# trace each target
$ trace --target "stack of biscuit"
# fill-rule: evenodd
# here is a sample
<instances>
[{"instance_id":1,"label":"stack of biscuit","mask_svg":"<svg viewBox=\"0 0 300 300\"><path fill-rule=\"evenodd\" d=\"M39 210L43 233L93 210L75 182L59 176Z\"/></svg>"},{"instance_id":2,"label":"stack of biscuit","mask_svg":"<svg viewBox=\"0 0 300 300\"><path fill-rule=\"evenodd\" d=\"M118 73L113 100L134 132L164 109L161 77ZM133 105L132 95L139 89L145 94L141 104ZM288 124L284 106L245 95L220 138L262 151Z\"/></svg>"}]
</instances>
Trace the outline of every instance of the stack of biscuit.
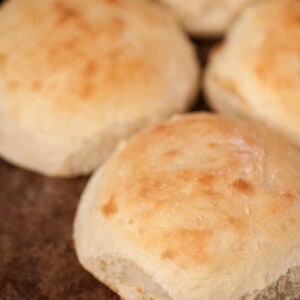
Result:
<instances>
[{"instance_id":1,"label":"stack of biscuit","mask_svg":"<svg viewBox=\"0 0 300 300\"><path fill-rule=\"evenodd\" d=\"M77 257L84 269L110 288L123 299L173 300L258 299L300 299L300 11L300 0L189 0L43 0L7 0L0 9L0 157L13 164L50 177L76 177L93 173L80 199L75 217L73 237ZM201 66L197 59L196 50L187 33L198 39L225 36L211 49L207 66ZM215 112L188 112L197 102L202 85L207 102Z\"/></svg>"}]
</instances>

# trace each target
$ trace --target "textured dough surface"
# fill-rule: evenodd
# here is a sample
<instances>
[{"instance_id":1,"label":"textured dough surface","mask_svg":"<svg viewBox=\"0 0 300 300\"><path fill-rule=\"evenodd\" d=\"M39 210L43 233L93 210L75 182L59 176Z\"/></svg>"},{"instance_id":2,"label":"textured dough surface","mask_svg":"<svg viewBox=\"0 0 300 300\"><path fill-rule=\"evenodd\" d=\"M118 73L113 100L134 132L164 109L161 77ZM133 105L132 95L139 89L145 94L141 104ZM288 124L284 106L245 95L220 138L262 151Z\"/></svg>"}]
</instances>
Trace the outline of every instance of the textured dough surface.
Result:
<instances>
[{"instance_id":1,"label":"textured dough surface","mask_svg":"<svg viewBox=\"0 0 300 300\"><path fill-rule=\"evenodd\" d=\"M183 23L188 31L194 35L205 36L213 36L223 34L228 28L237 16L248 3L254 0L180 0L159 0L162 2L171 8L171 9L179 18Z\"/></svg>"},{"instance_id":2,"label":"textured dough surface","mask_svg":"<svg viewBox=\"0 0 300 300\"><path fill-rule=\"evenodd\" d=\"M51 175L74 175L90 172L106 157L117 141L141 127L158 121L188 108L191 104L199 86L199 69L194 50L171 16L153 4L143 1L113 0L44 0L8 0L0 10L0 154L8 160L27 168Z\"/></svg>"},{"instance_id":3,"label":"textured dough surface","mask_svg":"<svg viewBox=\"0 0 300 300\"><path fill-rule=\"evenodd\" d=\"M163 295L165 299L191 300L206 299L237 299L263 289L272 284L292 267L300 266L300 154L291 144L265 127L212 114L197 114L181 117L142 132L123 143L108 161L92 178L83 195L76 215L74 233L76 251L82 265L96 277L107 284L125 299L156 299L153 291ZM134 280L130 272L144 274Z\"/></svg>"},{"instance_id":4,"label":"textured dough surface","mask_svg":"<svg viewBox=\"0 0 300 300\"><path fill-rule=\"evenodd\" d=\"M209 66L205 78L205 86L206 94L212 107L224 113L259 120L288 137L291 141L300 147L300 2L296 0L267 0L255 4L247 9L237 21L229 33L223 45L212 52Z\"/></svg>"}]
</instances>

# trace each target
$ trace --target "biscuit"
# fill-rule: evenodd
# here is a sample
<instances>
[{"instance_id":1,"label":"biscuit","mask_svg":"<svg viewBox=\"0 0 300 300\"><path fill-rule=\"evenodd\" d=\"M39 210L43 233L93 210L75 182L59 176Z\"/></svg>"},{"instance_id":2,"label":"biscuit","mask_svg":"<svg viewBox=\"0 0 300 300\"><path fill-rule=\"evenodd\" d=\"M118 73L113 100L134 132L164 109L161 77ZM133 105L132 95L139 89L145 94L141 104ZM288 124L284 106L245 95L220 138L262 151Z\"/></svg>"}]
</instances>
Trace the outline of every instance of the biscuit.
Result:
<instances>
[{"instance_id":1,"label":"biscuit","mask_svg":"<svg viewBox=\"0 0 300 300\"><path fill-rule=\"evenodd\" d=\"M169 7L184 25L189 32L196 36L218 36L224 34L236 17L252 0L191 0L187 1L181 0L159 0Z\"/></svg>"},{"instance_id":2,"label":"biscuit","mask_svg":"<svg viewBox=\"0 0 300 300\"><path fill-rule=\"evenodd\" d=\"M179 117L139 133L120 145L113 155L93 176L82 196L75 219L74 236L76 252L83 267L125 299L172 299L176 300L223 299L266 299L260 297L273 294L273 299L299 299L300 293L300 153L287 141L263 126L211 114L193 114Z\"/></svg>"},{"instance_id":3,"label":"biscuit","mask_svg":"<svg viewBox=\"0 0 300 300\"><path fill-rule=\"evenodd\" d=\"M226 114L260 121L284 135L300 147L300 2L296 0L268 0L259 2L245 10L229 33L224 43L212 52L209 65L205 77L205 92L209 102L213 108Z\"/></svg>"},{"instance_id":4,"label":"biscuit","mask_svg":"<svg viewBox=\"0 0 300 300\"><path fill-rule=\"evenodd\" d=\"M144 126L155 123L173 114L188 109L195 97L199 86L199 68L193 47L172 17L155 5L145 1L113 0L22 0L8 0L0 10L0 155L5 159L19 166L51 176L73 176L90 173L106 158L118 141Z\"/></svg>"}]
</instances>

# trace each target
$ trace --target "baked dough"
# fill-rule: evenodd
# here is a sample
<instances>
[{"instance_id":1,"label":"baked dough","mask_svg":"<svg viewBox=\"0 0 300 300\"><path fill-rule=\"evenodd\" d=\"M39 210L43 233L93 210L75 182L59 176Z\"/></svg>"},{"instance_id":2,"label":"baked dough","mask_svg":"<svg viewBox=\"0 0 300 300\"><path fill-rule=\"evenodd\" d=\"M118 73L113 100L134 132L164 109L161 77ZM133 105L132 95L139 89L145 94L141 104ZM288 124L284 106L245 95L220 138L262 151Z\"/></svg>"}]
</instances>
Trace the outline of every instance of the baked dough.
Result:
<instances>
[{"instance_id":1,"label":"baked dough","mask_svg":"<svg viewBox=\"0 0 300 300\"><path fill-rule=\"evenodd\" d=\"M209 65L205 77L205 91L210 105L215 109L228 115L233 115L263 122L287 137L296 145L300 146L300 13L300 2L296 0L267 0L259 2L248 8L238 20L227 36L224 44L217 48L212 52Z\"/></svg>"},{"instance_id":2,"label":"baked dough","mask_svg":"<svg viewBox=\"0 0 300 300\"><path fill-rule=\"evenodd\" d=\"M76 216L74 234L76 252L83 267L125 299L217 300L252 299L261 295L279 293L287 297L271 299L300 299L300 153L285 139L262 126L211 114L193 114L179 117L155 127L139 133L120 145L116 151L91 179L81 199ZM288 278L286 287L283 277ZM297 294L296 298L286 298ZM276 283L281 284L276 290Z\"/></svg>"},{"instance_id":3,"label":"baked dough","mask_svg":"<svg viewBox=\"0 0 300 300\"><path fill-rule=\"evenodd\" d=\"M253 2L253 0L159 0L169 7L184 25L187 30L194 35L199 36L218 36L224 34L228 28L241 11L246 7L248 3Z\"/></svg>"},{"instance_id":4,"label":"baked dough","mask_svg":"<svg viewBox=\"0 0 300 300\"><path fill-rule=\"evenodd\" d=\"M105 159L117 142L143 126L155 123L177 112L184 111L191 105L199 87L199 68L193 47L171 16L152 3L144 1L112 0L9 0L0 8L0 156L17 165L45 174L55 176L72 176L89 173Z\"/></svg>"}]
</instances>

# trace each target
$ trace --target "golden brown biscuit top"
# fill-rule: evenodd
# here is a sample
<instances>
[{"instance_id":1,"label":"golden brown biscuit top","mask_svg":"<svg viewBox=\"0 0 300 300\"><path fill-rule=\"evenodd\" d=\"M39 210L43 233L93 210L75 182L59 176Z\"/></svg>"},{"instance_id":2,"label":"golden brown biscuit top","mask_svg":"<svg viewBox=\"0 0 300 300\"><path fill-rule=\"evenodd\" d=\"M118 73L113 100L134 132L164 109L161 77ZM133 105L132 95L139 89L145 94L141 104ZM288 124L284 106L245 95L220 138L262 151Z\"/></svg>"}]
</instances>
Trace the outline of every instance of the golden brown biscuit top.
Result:
<instances>
[{"instance_id":1,"label":"golden brown biscuit top","mask_svg":"<svg viewBox=\"0 0 300 300\"><path fill-rule=\"evenodd\" d=\"M253 54L253 67L258 78L261 83L270 90L285 94L285 100L288 101L291 111L296 109L300 114L300 107L298 99L300 96L300 4L298 0L286 0L274 2L271 6L265 5L256 17L257 25L264 31L264 35L258 46Z\"/></svg>"},{"instance_id":2,"label":"golden brown biscuit top","mask_svg":"<svg viewBox=\"0 0 300 300\"><path fill-rule=\"evenodd\" d=\"M152 253L163 261L173 263L183 269L199 267L214 271L224 267L224 259L228 264L235 260L244 259L250 249L254 249L257 243L262 255L267 255L268 251L279 247L279 240L283 243L288 231L291 236L300 228L299 214L300 210L300 155L293 147L276 135L260 126L205 114L200 114L179 119L140 133L125 145L103 170L98 197L104 199L98 209L100 216L148 253Z\"/></svg>"},{"instance_id":3,"label":"golden brown biscuit top","mask_svg":"<svg viewBox=\"0 0 300 300\"><path fill-rule=\"evenodd\" d=\"M266 0L257 2L245 9L230 30L222 46L212 52L211 61L207 73L207 82L212 80L222 91L218 99L212 95L214 88L207 88L208 93L218 109L229 114L236 114L256 120L260 120L270 127L276 130L290 139L296 144L300 146L300 101L300 2L296 0Z\"/></svg>"},{"instance_id":4,"label":"golden brown biscuit top","mask_svg":"<svg viewBox=\"0 0 300 300\"><path fill-rule=\"evenodd\" d=\"M258 106L257 111L265 110L268 105L272 111L271 115L278 119L287 127L288 120L286 116L288 114L291 122L297 122L300 115L300 106L299 102L300 94L300 4L298 0L269 0L260 2L246 10L245 14L237 21L232 33L229 37L226 49L226 53L230 53L234 58L233 60L229 59L233 66L238 66L238 68L232 67L236 74L241 77L247 86L248 94L252 96L251 105L255 107ZM259 101L255 98L261 98L264 100ZM238 60L241 65L236 65ZM259 92L255 90L259 88Z\"/></svg>"},{"instance_id":5,"label":"golden brown biscuit top","mask_svg":"<svg viewBox=\"0 0 300 300\"><path fill-rule=\"evenodd\" d=\"M127 116L133 118L135 114L142 119L153 110L165 111L164 102L171 101L174 92L171 84L181 71L176 69L181 68L183 76L188 77L185 72L191 67L191 76L196 78L197 69L191 46L171 17L152 4L144 1L106 0L73 1L69 0L26 0L22 1L10 0L0 9L0 96L5 100L4 109L24 127L36 128L36 124L28 124L30 120L35 120L41 115L40 124L53 122L48 115L56 115L58 119L67 119L60 127L65 128L72 127L73 133L90 123L99 124L100 118L105 125L106 120L111 120L111 113L115 116L114 120L120 121ZM43 132L54 132L58 135L57 128L44 128ZM180 101L185 101L186 94ZM183 59L186 64L182 66ZM85 121L78 125L84 118Z\"/></svg>"},{"instance_id":6,"label":"golden brown biscuit top","mask_svg":"<svg viewBox=\"0 0 300 300\"><path fill-rule=\"evenodd\" d=\"M147 36L139 37L143 42L135 46L137 36L131 36L128 27L133 26L125 15L128 8L126 1L101 1L97 3L88 0L85 6L83 1L58 1L12 1L1 9L1 25L0 56L1 76L6 80L9 90L22 89L37 91L48 94L57 91L58 96L52 99L60 105L66 105L69 101L58 92L64 87L71 94L68 98L72 97L81 102L98 101L96 92L100 89L109 89L124 84L132 79L137 84L145 84L153 72L157 72L156 66L144 54L154 49L152 44L147 42ZM158 27L156 20L148 19L143 16L145 24L154 27ZM123 5L123 13L109 6L119 3ZM60 82L66 78L66 74L69 78L66 82ZM76 106L73 98L71 103ZM96 5L94 11L92 4Z\"/></svg>"}]
</instances>

